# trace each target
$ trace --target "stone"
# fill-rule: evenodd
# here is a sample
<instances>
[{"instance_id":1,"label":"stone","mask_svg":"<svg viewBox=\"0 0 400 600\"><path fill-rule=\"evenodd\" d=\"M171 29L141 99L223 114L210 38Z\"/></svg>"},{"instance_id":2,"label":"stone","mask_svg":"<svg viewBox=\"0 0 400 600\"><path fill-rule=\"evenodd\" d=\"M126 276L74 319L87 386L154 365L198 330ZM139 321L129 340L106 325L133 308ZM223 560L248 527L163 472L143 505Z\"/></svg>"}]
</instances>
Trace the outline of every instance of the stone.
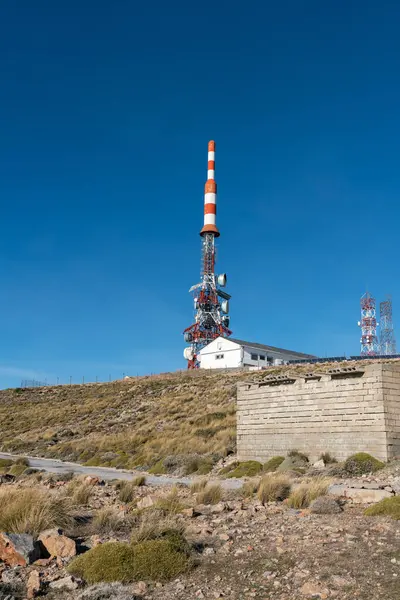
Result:
<instances>
[{"instance_id":1,"label":"stone","mask_svg":"<svg viewBox=\"0 0 400 600\"><path fill-rule=\"evenodd\" d=\"M7 565L11 567L22 566L26 566L32 563L40 557L40 552L39 545L35 543L32 536L27 534L14 534L0 533L0 559Z\"/></svg>"},{"instance_id":2,"label":"stone","mask_svg":"<svg viewBox=\"0 0 400 600\"><path fill-rule=\"evenodd\" d=\"M84 481L87 485L91 485L93 486L98 485L101 483L100 478L96 476L92 476L88 475L84 480Z\"/></svg>"},{"instance_id":3,"label":"stone","mask_svg":"<svg viewBox=\"0 0 400 600\"><path fill-rule=\"evenodd\" d=\"M138 595L141 596L146 594L147 592L148 587L145 581L138 581L134 586L132 590L134 595Z\"/></svg>"},{"instance_id":4,"label":"stone","mask_svg":"<svg viewBox=\"0 0 400 600\"><path fill-rule=\"evenodd\" d=\"M40 592L41 584L40 576L38 571L37 570L33 570L29 575L26 586L27 588L27 597L29 600L33 598Z\"/></svg>"},{"instance_id":5,"label":"stone","mask_svg":"<svg viewBox=\"0 0 400 600\"><path fill-rule=\"evenodd\" d=\"M157 502L158 498L155 496L148 495L143 498L137 502L137 509L141 510L142 509L150 508L151 507Z\"/></svg>"},{"instance_id":6,"label":"stone","mask_svg":"<svg viewBox=\"0 0 400 600\"><path fill-rule=\"evenodd\" d=\"M226 504L221 502L214 505L211 505L210 509L210 513L212 514L216 514L224 512L226 509Z\"/></svg>"},{"instance_id":7,"label":"stone","mask_svg":"<svg viewBox=\"0 0 400 600\"><path fill-rule=\"evenodd\" d=\"M328 598L329 592L328 588L323 588L319 583L319 585L312 582L306 582L301 588L301 594L309 598L318 598L324 600Z\"/></svg>"},{"instance_id":8,"label":"stone","mask_svg":"<svg viewBox=\"0 0 400 600\"><path fill-rule=\"evenodd\" d=\"M318 470L322 470L325 469L325 464L323 460L324 459L321 459L319 460L313 464L313 468Z\"/></svg>"},{"instance_id":9,"label":"stone","mask_svg":"<svg viewBox=\"0 0 400 600\"><path fill-rule=\"evenodd\" d=\"M333 485L329 493L351 499L354 503L359 504L363 504L376 503L386 498L392 497L392 495L389 491L382 490L345 487L341 489L335 490Z\"/></svg>"},{"instance_id":10,"label":"stone","mask_svg":"<svg viewBox=\"0 0 400 600\"><path fill-rule=\"evenodd\" d=\"M186 508L181 511L182 515L187 516L185 517L193 518L195 514L195 513L193 508Z\"/></svg>"},{"instance_id":11,"label":"stone","mask_svg":"<svg viewBox=\"0 0 400 600\"><path fill-rule=\"evenodd\" d=\"M73 558L76 554L76 544L74 540L63 535L60 530L54 529L43 531L39 536L38 541L41 542L51 557L64 558Z\"/></svg>"},{"instance_id":12,"label":"stone","mask_svg":"<svg viewBox=\"0 0 400 600\"><path fill-rule=\"evenodd\" d=\"M310 506L310 512L314 514L336 514L342 512L342 510L336 498L333 498L329 496L321 496L312 502Z\"/></svg>"},{"instance_id":13,"label":"stone","mask_svg":"<svg viewBox=\"0 0 400 600\"><path fill-rule=\"evenodd\" d=\"M222 534L218 534L220 535L218 536L220 540L225 541L229 541L230 537L227 533L220 533Z\"/></svg>"},{"instance_id":14,"label":"stone","mask_svg":"<svg viewBox=\"0 0 400 600\"><path fill-rule=\"evenodd\" d=\"M66 577L53 581L49 584L49 587L53 589L61 589L74 590L78 588L79 584L77 580L72 576L66 576Z\"/></svg>"}]
</instances>

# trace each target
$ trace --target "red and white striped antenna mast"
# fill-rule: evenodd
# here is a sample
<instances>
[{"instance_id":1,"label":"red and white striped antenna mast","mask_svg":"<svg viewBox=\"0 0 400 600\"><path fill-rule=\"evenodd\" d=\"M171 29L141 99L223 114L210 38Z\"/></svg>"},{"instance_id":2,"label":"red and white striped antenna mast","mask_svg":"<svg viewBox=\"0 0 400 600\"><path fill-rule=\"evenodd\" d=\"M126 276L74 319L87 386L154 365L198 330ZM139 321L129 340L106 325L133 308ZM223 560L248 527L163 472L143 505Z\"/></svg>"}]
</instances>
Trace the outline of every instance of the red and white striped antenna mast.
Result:
<instances>
[{"instance_id":1,"label":"red and white striped antenna mast","mask_svg":"<svg viewBox=\"0 0 400 600\"><path fill-rule=\"evenodd\" d=\"M194 369L200 367L200 350L219 336L227 337L232 334L229 328L229 303L230 295L221 289L226 285L226 274L215 275L215 264L216 260L215 245L215 238L219 237L220 233L216 225L217 185L215 179L215 141L208 141L208 168L204 194L204 224L200 233L202 240L201 282L191 287L189 291L194 293L195 322L184 330L184 340L191 345L184 350L184 356L188 363L188 369Z\"/></svg>"}]
</instances>

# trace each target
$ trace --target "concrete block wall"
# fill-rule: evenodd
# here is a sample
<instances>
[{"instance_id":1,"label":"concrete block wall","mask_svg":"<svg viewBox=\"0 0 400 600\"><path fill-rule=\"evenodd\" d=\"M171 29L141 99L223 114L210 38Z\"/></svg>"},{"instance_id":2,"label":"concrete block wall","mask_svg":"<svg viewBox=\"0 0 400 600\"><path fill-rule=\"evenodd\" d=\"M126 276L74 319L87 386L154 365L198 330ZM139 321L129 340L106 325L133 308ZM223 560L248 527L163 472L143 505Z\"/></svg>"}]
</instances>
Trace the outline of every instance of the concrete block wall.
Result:
<instances>
[{"instance_id":1,"label":"concrete block wall","mask_svg":"<svg viewBox=\"0 0 400 600\"><path fill-rule=\"evenodd\" d=\"M357 451L366 451L385 461L392 456L400 453L400 365L392 363L374 363L359 367L364 372L322 375L317 379L298 379L294 382L272 385L265 382L238 384L237 419L237 438L238 456L240 460L254 459L263 462L276 455L285 455L290 449L297 449L308 454L312 460L317 459L321 453L327 451L340 460Z\"/></svg>"}]
</instances>

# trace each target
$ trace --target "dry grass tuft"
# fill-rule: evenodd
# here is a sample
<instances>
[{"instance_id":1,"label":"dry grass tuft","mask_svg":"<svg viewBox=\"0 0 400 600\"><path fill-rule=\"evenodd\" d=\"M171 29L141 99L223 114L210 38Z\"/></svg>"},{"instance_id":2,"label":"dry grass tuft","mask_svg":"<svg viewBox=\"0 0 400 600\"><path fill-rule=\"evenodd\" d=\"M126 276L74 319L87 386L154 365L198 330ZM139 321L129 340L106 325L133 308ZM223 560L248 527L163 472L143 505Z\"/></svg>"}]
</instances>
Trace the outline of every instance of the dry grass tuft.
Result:
<instances>
[{"instance_id":1,"label":"dry grass tuft","mask_svg":"<svg viewBox=\"0 0 400 600\"><path fill-rule=\"evenodd\" d=\"M246 498L250 498L252 497L258 492L260 484L260 479L253 479L244 483L240 491L241 491L241 495Z\"/></svg>"},{"instance_id":2,"label":"dry grass tuft","mask_svg":"<svg viewBox=\"0 0 400 600\"><path fill-rule=\"evenodd\" d=\"M124 503L129 503L133 501L136 495L137 487L146 485L146 476L138 476L132 481L122 481L118 482L119 496L120 501Z\"/></svg>"},{"instance_id":3,"label":"dry grass tuft","mask_svg":"<svg viewBox=\"0 0 400 600\"><path fill-rule=\"evenodd\" d=\"M196 481L195 481L190 485L190 489L192 493L197 493L203 491L207 485L208 481L205 477Z\"/></svg>"},{"instance_id":4,"label":"dry grass tuft","mask_svg":"<svg viewBox=\"0 0 400 600\"><path fill-rule=\"evenodd\" d=\"M311 503L315 499L326 494L332 481L330 478L323 477L319 477L300 483L290 494L288 501L288 507L299 509L308 507Z\"/></svg>"},{"instance_id":5,"label":"dry grass tuft","mask_svg":"<svg viewBox=\"0 0 400 600\"><path fill-rule=\"evenodd\" d=\"M90 500L94 493L94 490L92 485L85 483L79 483L79 482L75 485L71 485L72 491L72 501L75 506L84 506L88 505Z\"/></svg>"},{"instance_id":6,"label":"dry grass tuft","mask_svg":"<svg viewBox=\"0 0 400 600\"><path fill-rule=\"evenodd\" d=\"M105 507L96 512L91 524L91 528L94 532L99 533L105 534L119 531L125 528L127 524L125 520L122 512L113 507Z\"/></svg>"},{"instance_id":7,"label":"dry grass tuft","mask_svg":"<svg viewBox=\"0 0 400 600\"><path fill-rule=\"evenodd\" d=\"M144 541L162 538L169 532L174 531L183 534L184 530L184 526L175 514L167 514L161 509L154 508L145 511L144 513L139 516L138 521L132 530L131 537L131 542L135 544Z\"/></svg>"},{"instance_id":8,"label":"dry grass tuft","mask_svg":"<svg viewBox=\"0 0 400 600\"><path fill-rule=\"evenodd\" d=\"M291 487L290 479L286 475L273 473L266 475L261 479L258 490L257 495L260 501L264 504L268 502L279 501L286 499L289 495Z\"/></svg>"},{"instance_id":9,"label":"dry grass tuft","mask_svg":"<svg viewBox=\"0 0 400 600\"><path fill-rule=\"evenodd\" d=\"M156 504L156 508L160 509L167 513L176 514L180 513L184 509L184 505L181 502L179 498L179 492L178 488L174 486L168 495L163 496L159 498Z\"/></svg>"},{"instance_id":10,"label":"dry grass tuft","mask_svg":"<svg viewBox=\"0 0 400 600\"><path fill-rule=\"evenodd\" d=\"M220 502L223 496L223 492L222 488L220 484L209 484L202 491L197 494L197 502L200 504L204 504L208 505L212 504L216 504Z\"/></svg>"},{"instance_id":11,"label":"dry grass tuft","mask_svg":"<svg viewBox=\"0 0 400 600\"><path fill-rule=\"evenodd\" d=\"M68 499L53 495L49 493L33 488L20 489L10 488L0 489L0 530L12 533L28 533L32 535L37 535L42 531L49 528L59 527L64 529L72 525L73 520L70 514L71 505Z\"/></svg>"}]
</instances>

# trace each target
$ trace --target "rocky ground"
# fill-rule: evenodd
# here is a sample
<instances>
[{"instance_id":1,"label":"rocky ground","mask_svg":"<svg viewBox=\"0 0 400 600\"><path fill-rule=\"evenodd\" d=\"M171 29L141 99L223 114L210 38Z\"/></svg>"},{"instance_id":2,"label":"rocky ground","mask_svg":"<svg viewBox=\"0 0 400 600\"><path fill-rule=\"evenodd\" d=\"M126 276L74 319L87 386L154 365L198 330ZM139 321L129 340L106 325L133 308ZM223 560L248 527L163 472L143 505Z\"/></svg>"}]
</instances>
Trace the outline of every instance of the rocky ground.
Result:
<instances>
[{"instance_id":1,"label":"rocky ground","mask_svg":"<svg viewBox=\"0 0 400 600\"><path fill-rule=\"evenodd\" d=\"M241 491L228 490L212 504L198 504L199 496L186 486L162 489L144 485L135 487L131 496L122 501L118 483L105 483L95 480L64 482L45 474L40 482L36 474L14 481L3 479L0 490L38 488L53 496L73 494L78 498L82 485L90 488L88 494L80 495L81 506L75 498L74 523L61 535L57 529L33 538L41 540L42 556L28 555L31 539L0 535L0 598L23 598L44 595L48 600L74 598L97 600L106 598L156 600L166 599L225 598L237 599L258 598L280 600L319 598L323 599L396 600L400 597L400 521L386 516L364 516L366 505L360 489L376 495L369 498L369 502L375 502L385 495L400 493L400 461L395 461L374 475L336 480L336 497L330 495L323 511L332 514L314 514L313 508L293 509L284 501L262 503L256 496L245 497ZM163 511L184 529L185 537L191 544L195 565L192 571L167 583L141 581L127 585L114 585L87 586L84 581L73 577L67 569L75 554L111 540L128 540L138 526L137 515L149 515L157 507L160 499L165 499ZM96 523L96 517L105 507L114 510L113 519L103 524ZM293 486L301 483L303 477L294 477Z\"/></svg>"}]
</instances>

